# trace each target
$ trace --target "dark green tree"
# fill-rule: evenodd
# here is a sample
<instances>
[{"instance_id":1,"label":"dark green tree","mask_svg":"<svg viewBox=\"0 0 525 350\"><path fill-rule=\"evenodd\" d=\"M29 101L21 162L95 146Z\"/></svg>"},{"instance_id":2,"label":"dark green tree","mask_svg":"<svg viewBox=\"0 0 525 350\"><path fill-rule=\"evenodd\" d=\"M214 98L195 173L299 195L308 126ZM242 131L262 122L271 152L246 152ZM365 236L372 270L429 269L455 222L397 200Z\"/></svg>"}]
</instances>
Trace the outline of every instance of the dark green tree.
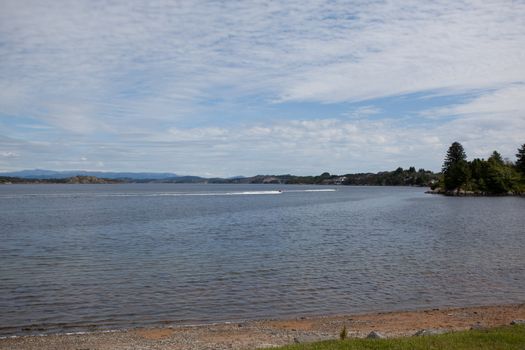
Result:
<instances>
[{"instance_id":1,"label":"dark green tree","mask_svg":"<svg viewBox=\"0 0 525 350\"><path fill-rule=\"evenodd\" d=\"M466 161L467 156L462 145L458 142L453 142L449 148L441 171L445 172L453 165L458 163L462 161Z\"/></svg>"},{"instance_id":2,"label":"dark green tree","mask_svg":"<svg viewBox=\"0 0 525 350\"><path fill-rule=\"evenodd\" d=\"M486 187L489 193L498 194L502 194L513 191L515 180L514 171L511 166L506 165L503 160L499 158L493 154L487 161L487 166L485 178Z\"/></svg>"},{"instance_id":3,"label":"dark green tree","mask_svg":"<svg viewBox=\"0 0 525 350\"><path fill-rule=\"evenodd\" d=\"M449 148L442 169L444 177L444 185L446 190L449 191L457 189L459 192L459 189L467 184L470 176L470 170L466 158L466 154L462 145L458 142L454 142Z\"/></svg>"},{"instance_id":4,"label":"dark green tree","mask_svg":"<svg viewBox=\"0 0 525 350\"><path fill-rule=\"evenodd\" d=\"M487 162L483 159L476 158L469 163L471 175L471 180L472 190L477 191L485 192L487 190L485 181L487 176L487 166L488 168Z\"/></svg>"},{"instance_id":5,"label":"dark green tree","mask_svg":"<svg viewBox=\"0 0 525 350\"><path fill-rule=\"evenodd\" d=\"M496 151L494 151L487 161L481 161L475 160L469 164L470 166L472 174L472 183L477 185L472 189L492 194L520 193L519 176L512 162L504 161L501 155Z\"/></svg>"},{"instance_id":6,"label":"dark green tree","mask_svg":"<svg viewBox=\"0 0 525 350\"><path fill-rule=\"evenodd\" d=\"M516 155L517 158L516 165L517 170L523 175L525 176L525 144L523 144L519 149L518 147L518 152Z\"/></svg>"},{"instance_id":7,"label":"dark green tree","mask_svg":"<svg viewBox=\"0 0 525 350\"><path fill-rule=\"evenodd\" d=\"M491 161L495 163L496 164L500 165L504 165L504 161L500 153L495 150L494 150L490 157L489 157L488 161Z\"/></svg>"}]
</instances>

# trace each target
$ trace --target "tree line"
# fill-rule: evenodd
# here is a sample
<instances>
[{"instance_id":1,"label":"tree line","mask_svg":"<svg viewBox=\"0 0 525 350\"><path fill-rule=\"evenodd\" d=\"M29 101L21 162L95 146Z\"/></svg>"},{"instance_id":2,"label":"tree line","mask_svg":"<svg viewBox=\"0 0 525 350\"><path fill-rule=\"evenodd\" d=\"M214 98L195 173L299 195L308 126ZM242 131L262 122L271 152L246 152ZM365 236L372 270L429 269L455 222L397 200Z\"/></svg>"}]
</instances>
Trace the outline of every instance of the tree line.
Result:
<instances>
[{"instance_id":1,"label":"tree line","mask_svg":"<svg viewBox=\"0 0 525 350\"><path fill-rule=\"evenodd\" d=\"M288 184L327 185L356 185L379 186L427 186L438 179L438 175L424 169L416 170L415 166L406 169L400 167L392 171L384 171L376 173L359 173L340 175L331 174L326 172L316 176L273 175L260 175L250 178L244 178L229 180L230 182L241 183L265 183Z\"/></svg>"},{"instance_id":2,"label":"tree line","mask_svg":"<svg viewBox=\"0 0 525 350\"><path fill-rule=\"evenodd\" d=\"M517 159L515 163L508 160L504 160L499 152L494 151L487 160L476 158L471 161L467 161L467 156L463 147L459 142L454 142L448 149L442 168L442 176L439 182L433 187L439 187L438 190L447 194L467 194L490 195L515 194L521 194L525 193L525 143L518 149L516 155Z\"/></svg>"}]
</instances>

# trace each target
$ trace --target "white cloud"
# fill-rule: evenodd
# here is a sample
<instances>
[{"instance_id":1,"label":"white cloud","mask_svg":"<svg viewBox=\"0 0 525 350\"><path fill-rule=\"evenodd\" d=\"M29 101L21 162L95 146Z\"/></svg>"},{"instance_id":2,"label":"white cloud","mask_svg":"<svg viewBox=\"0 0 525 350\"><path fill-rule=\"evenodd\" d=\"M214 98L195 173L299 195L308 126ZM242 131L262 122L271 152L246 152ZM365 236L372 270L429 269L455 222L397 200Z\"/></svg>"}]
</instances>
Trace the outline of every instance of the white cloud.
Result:
<instances>
[{"instance_id":1,"label":"white cloud","mask_svg":"<svg viewBox=\"0 0 525 350\"><path fill-rule=\"evenodd\" d=\"M452 115L456 118L437 129L436 132L447 133L449 137L464 141L464 146L470 151L469 157L487 158L493 150L497 150L513 161L517 148L524 143L525 127L525 86L519 85L487 93L469 101L444 109L439 109L431 112L440 115Z\"/></svg>"},{"instance_id":2,"label":"white cloud","mask_svg":"<svg viewBox=\"0 0 525 350\"><path fill-rule=\"evenodd\" d=\"M516 84L482 94L470 100L460 104L428 110L423 113L424 116L433 117L453 116L468 117L472 115L476 116L483 115L495 118L502 114L507 114L507 118L515 119L523 119L525 115L525 84Z\"/></svg>"},{"instance_id":3,"label":"white cloud","mask_svg":"<svg viewBox=\"0 0 525 350\"><path fill-rule=\"evenodd\" d=\"M352 110L348 112L343 113L343 115L354 119L365 118L375 115L383 111L379 108L375 106L369 105L365 106L361 106Z\"/></svg>"},{"instance_id":4,"label":"white cloud","mask_svg":"<svg viewBox=\"0 0 525 350\"><path fill-rule=\"evenodd\" d=\"M221 128L214 127L210 128L199 128L187 129L187 130L175 128L170 128L168 131L170 135L170 139L178 141L199 141L206 140L211 141L216 140L220 140L228 137L228 130Z\"/></svg>"},{"instance_id":5,"label":"white cloud","mask_svg":"<svg viewBox=\"0 0 525 350\"><path fill-rule=\"evenodd\" d=\"M10 158L18 157L19 155L18 153L10 151L1 151L0 154L1 157Z\"/></svg>"},{"instance_id":6,"label":"white cloud","mask_svg":"<svg viewBox=\"0 0 525 350\"><path fill-rule=\"evenodd\" d=\"M82 155L94 166L132 170L149 169L203 174L213 168L220 175L250 174L265 171L308 173L324 170L338 172L385 169L413 165L438 169L445 149L451 141L459 140L476 155L495 148L510 157L514 148L523 143L525 112L525 3L521 1L408 1L376 2L364 1L210 2L206 1L170 2L117 1L94 3L90 1L36 1L4 0L0 14L0 109L0 133L12 137L4 149L22 155L0 163L3 167L74 167ZM328 103L366 100L413 93L451 95L476 91L476 97L425 111L417 123L396 119L404 116L377 106L373 100L344 114L342 118L327 112L311 121L299 114L280 121L260 106L279 109L282 102L315 102L320 109ZM380 113L390 117L387 121L369 117ZM31 128L27 119L38 121ZM249 113L260 115L250 120ZM223 108L218 114L216 104Z\"/></svg>"},{"instance_id":7,"label":"white cloud","mask_svg":"<svg viewBox=\"0 0 525 350\"><path fill-rule=\"evenodd\" d=\"M4 43L2 75L17 86L17 100L22 93L28 100L38 90L38 95L88 97L103 112L107 107L102 102L117 97L122 108L135 109L142 102L153 109L165 104L175 110L211 96L233 98L247 94L261 94L283 100L308 100L329 102L366 99L429 90L445 89L452 91L494 86L525 80L524 56L525 52L525 4L521 2L490 1L447 2L340 2L232 3L198 2L176 3L111 2L97 6L89 2L58 2L5 1L3 7L0 30ZM134 96L131 101L126 99L126 93Z\"/></svg>"},{"instance_id":8,"label":"white cloud","mask_svg":"<svg viewBox=\"0 0 525 350\"><path fill-rule=\"evenodd\" d=\"M12 140L6 143L24 150L24 158L10 164L23 164L24 160L36 159L43 149L47 155L55 153L56 157L46 157L37 163L40 168L68 169L83 168L87 169L169 171L184 174L227 176L243 174L276 173L315 174L324 171L335 173L390 170L401 166L405 168L411 166L439 170L446 150L452 141L460 141L465 147L469 157L487 157L495 148L512 160L517 147L522 144L525 127L525 118L518 118L505 113L492 112L489 118L484 113L472 114L469 109L477 103L475 100L462 106L457 106L458 110L469 110L469 116L446 121L435 128L428 128L424 125L407 125L394 119L373 121L365 119L354 120L340 119L294 120L260 124L258 123L227 127L168 128L163 131L145 131L141 134L124 134L117 140L93 141L72 137L42 144L16 142ZM79 162L77 154L83 154Z\"/></svg>"}]
</instances>

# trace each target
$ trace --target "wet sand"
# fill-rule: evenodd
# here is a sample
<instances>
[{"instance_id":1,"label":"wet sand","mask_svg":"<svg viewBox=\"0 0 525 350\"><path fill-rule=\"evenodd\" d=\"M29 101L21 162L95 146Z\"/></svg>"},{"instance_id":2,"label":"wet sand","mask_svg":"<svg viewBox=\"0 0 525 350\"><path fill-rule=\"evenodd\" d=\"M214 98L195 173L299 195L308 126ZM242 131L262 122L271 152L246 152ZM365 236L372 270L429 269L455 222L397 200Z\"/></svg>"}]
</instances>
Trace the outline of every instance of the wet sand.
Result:
<instances>
[{"instance_id":1,"label":"wet sand","mask_svg":"<svg viewBox=\"0 0 525 350\"><path fill-rule=\"evenodd\" d=\"M492 327L509 324L515 319L525 319L525 304L438 309L414 311L359 314L353 315L299 318L284 320L265 320L207 325L154 328L141 328L111 332L97 332L83 334L15 337L0 339L0 349L41 349L74 350L173 349L245 349L266 348L298 342L309 342L328 339L337 339L342 327L346 326L350 337L364 337L373 330L378 331L388 337L411 336L421 329L435 329L453 331L484 327Z\"/></svg>"}]
</instances>

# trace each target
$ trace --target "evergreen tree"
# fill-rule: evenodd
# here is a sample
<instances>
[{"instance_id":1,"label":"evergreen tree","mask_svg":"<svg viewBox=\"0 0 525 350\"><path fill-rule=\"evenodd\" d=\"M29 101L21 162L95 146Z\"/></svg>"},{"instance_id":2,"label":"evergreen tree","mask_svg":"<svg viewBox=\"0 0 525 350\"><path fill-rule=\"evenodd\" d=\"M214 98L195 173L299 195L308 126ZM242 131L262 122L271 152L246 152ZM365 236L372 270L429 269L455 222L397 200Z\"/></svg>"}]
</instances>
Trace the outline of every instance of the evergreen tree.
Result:
<instances>
[{"instance_id":1,"label":"evergreen tree","mask_svg":"<svg viewBox=\"0 0 525 350\"><path fill-rule=\"evenodd\" d=\"M445 172L453 165L458 163L462 161L466 161L467 156L462 145L458 142L453 142L451 146L449 147L443 166L442 171Z\"/></svg>"},{"instance_id":2,"label":"evergreen tree","mask_svg":"<svg viewBox=\"0 0 525 350\"><path fill-rule=\"evenodd\" d=\"M502 160L492 156L487 160L487 167L486 176L485 180L487 189L489 193L498 194L502 194L515 191L517 182L517 175L514 170L512 166L505 164Z\"/></svg>"},{"instance_id":3,"label":"evergreen tree","mask_svg":"<svg viewBox=\"0 0 525 350\"><path fill-rule=\"evenodd\" d=\"M523 175L525 175L525 144L524 144L518 149L518 153L516 155L517 158L516 165L517 170Z\"/></svg>"},{"instance_id":4,"label":"evergreen tree","mask_svg":"<svg viewBox=\"0 0 525 350\"><path fill-rule=\"evenodd\" d=\"M504 161L500 153L495 150L494 150L492 154L489 158L488 161L491 161L495 163L496 164L500 165L504 165Z\"/></svg>"},{"instance_id":5,"label":"evergreen tree","mask_svg":"<svg viewBox=\"0 0 525 350\"><path fill-rule=\"evenodd\" d=\"M470 174L470 170L466 159L466 155L462 145L458 142L454 142L449 148L443 165L444 183L445 189L448 191L456 189L458 190L468 182Z\"/></svg>"},{"instance_id":6,"label":"evergreen tree","mask_svg":"<svg viewBox=\"0 0 525 350\"><path fill-rule=\"evenodd\" d=\"M494 151L487 160L481 159L475 159L471 162L467 162L465 153L461 144L454 142L449 149L443 165L443 176L439 186L449 192L453 190L465 190L472 191L479 194L490 194L494 195L509 194L519 194L525 192L525 144L518 149L517 160L515 166L512 162L504 160L499 152ZM519 172L522 172L521 180Z\"/></svg>"},{"instance_id":7,"label":"evergreen tree","mask_svg":"<svg viewBox=\"0 0 525 350\"><path fill-rule=\"evenodd\" d=\"M488 168L487 162L483 159L476 158L469 163L470 166L472 190L477 191L485 192L487 190L485 181L487 176L487 166Z\"/></svg>"},{"instance_id":8,"label":"evergreen tree","mask_svg":"<svg viewBox=\"0 0 525 350\"><path fill-rule=\"evenodd\" d=\"M504 171L503 167L499 164L493 158L489 158L487 162L487 171L485 180L487 189L490 193L496 193L494 194L503 193L507 191L506 182L504 176Z\"/></svg>"}]
</instances>

